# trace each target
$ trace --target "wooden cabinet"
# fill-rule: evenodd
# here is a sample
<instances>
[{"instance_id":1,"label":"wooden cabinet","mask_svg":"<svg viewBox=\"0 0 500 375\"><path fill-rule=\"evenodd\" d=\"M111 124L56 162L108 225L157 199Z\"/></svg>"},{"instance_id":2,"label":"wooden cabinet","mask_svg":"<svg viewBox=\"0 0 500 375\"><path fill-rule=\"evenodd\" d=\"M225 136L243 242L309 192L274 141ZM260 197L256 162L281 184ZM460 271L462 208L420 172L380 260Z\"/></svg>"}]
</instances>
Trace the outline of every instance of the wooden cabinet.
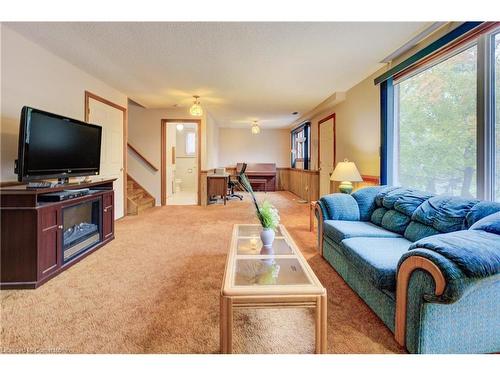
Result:
<instances>
[{"instance_id":1,"label":"wooden cabinet","mask_svg":"<svg viewBox=\"0 0 500 375\"><path fill-rule=\"evenodd\" d=\"M38 210L38 225L39 229L38 250L38 278L42 279L48 276L54 270L61 265L61 241L62 229L61 210L60 206L52 206Z\"/></svg>"},{"instance_id":2,"label":"wooden cabinet","mask_svg":"<svg viewBox=\"0 0 500 375\"><path fill-rule=\"evenodd\" d=\"M106 240L114 235L114 195L113 191L103 194L103 216L102 231L103 239Z\"/></svg>"},{"instance_id":3,"label":"wooden cabinet","mask_svg":"<svg viewBox=\"0 0 500 375\"><path fill-rule=\"evenodd\" d=\"M113 239L114 235L114 204L113 180L104 180L97 182L82 184L66 185L62 187L34 190L27 190L25 185L7 187L0 189L1 234L0 271L0 288L4 289L21 288L35 288L63 271ZM64 239L69 214L67 208L86 205L94 207L90 211L95 219L94 234L89 238L87 243L79 242L79 248L73 253L67 256L69 245ZM42 203L39 197L41 194L71 189L74 185L74 189L91 188L90 194L58 202ZM77 224L78 220L70 225Z\"/></svg>"}]
</instances>

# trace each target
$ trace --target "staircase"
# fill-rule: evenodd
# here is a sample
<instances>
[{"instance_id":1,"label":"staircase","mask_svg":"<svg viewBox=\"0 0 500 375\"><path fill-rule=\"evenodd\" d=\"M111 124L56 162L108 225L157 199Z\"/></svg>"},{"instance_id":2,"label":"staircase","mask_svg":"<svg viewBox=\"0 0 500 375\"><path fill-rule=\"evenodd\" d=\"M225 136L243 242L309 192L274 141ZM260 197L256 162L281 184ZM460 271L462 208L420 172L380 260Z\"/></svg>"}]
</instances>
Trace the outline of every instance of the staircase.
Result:
<instances>
[{"instance_id":1,"label":"staircase","mask_svg":"<svg viewBox=\"0 0 500 375\"><path fill-rule=\"evenodd\" d=\"M140 185L131 177L127 173L127 215L137 215L146 210L150 208L155 206L155 201L154 197L150 194Z\"/></svg>"}]
</instances>

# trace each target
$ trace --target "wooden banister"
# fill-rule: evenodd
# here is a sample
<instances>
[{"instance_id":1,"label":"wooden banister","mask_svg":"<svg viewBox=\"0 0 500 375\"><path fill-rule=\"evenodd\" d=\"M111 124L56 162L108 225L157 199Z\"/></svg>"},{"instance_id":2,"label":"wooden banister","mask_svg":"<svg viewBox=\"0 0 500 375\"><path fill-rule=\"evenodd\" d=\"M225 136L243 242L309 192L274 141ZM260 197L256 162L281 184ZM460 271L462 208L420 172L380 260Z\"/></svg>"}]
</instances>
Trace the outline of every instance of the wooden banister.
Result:
<instances>
[{"instance_id":1,"label":"wooden banister","mask_svg":"<svg viewBox=\"0 0 500 375\"><path fill-rule=\"evenodd\" d=\"M129 143L127 143L128 148L133 151L136 155L140 157L140 159L152 169L156 172L157 171L159 171L159 169L151 162L145 157L134 147Z\"/></svg>"}]
</instances>

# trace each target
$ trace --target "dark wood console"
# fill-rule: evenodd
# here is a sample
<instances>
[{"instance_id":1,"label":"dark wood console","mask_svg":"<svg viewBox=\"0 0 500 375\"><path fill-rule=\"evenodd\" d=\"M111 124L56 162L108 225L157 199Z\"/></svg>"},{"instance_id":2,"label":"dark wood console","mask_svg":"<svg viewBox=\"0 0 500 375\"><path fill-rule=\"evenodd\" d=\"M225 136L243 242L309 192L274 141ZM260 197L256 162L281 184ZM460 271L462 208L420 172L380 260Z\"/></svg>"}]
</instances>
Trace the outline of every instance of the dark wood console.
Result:
<instances>
[{"instance_id":1,"label":"dark wood console","mask_svg":"<svg viewBox=\"0 0 500 375\"><path fill-rule=\"evenodd\" d=\"M1 242L0 289L36 288L110 241L114 239L114 205L113 178L88 183L68 184L62 186L32 190L26 189L26 185L11 186L0 189L1 232ZM63 233L78 226L68 226L78 219L78 215L92 218L92 224L87 224L91 229L86 240L75 239L69 247L71 237ZM40 202L40 196L47 193L84 188L90 188L90 194L57 202Z\"/></svg>"}]
</instances>

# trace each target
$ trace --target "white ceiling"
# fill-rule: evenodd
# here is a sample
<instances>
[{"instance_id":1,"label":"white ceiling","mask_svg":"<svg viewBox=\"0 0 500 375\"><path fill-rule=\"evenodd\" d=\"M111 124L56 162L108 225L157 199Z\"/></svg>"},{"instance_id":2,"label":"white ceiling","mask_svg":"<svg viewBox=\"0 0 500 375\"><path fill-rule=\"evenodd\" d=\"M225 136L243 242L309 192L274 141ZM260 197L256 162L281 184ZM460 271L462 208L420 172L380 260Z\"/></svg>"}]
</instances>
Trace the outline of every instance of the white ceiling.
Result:
<instances>
[{"instance_id":1,"label":"white ceiling","mask_svg":"<svg viewBox=\"0 0 500 375\"><path fill-rule=\"evenodd\" d=\"M323 23L273 23L269 22L259 23L111 23L65 23L9 23L10 27L56 54L116 88L147 108L171 108L175 105L188 108L194 94L200 95L202 105L216 120L220 127L247 126L256 118L262 127L285 127L297 119L290 113L297 111L302 114L310 110L335 92L345 91L381 67L378 62L430 25L425 22L343 23L339 22Z\"/></svg>"}]
</instances>

